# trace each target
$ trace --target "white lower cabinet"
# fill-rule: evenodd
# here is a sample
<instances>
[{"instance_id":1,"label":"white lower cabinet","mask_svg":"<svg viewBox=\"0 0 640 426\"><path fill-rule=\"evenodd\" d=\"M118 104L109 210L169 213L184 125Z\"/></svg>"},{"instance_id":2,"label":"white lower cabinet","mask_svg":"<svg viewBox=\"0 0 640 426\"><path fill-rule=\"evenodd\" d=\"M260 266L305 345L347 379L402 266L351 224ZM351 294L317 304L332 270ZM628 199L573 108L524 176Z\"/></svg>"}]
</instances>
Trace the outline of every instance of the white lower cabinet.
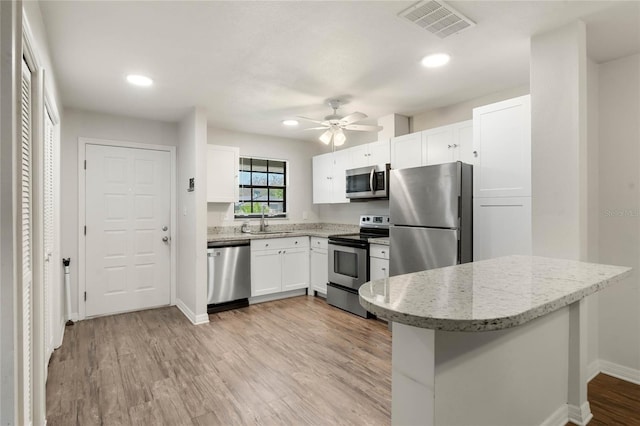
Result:
<instances>
[{"instance_id":1,"label":"white lower cabinet","mask_svg":"<svg viewBox=\"0 0 640 426\"><path fill-rule=\"evenodd\" d=\"M313 291L326 295L328 278L328 258L327 239L325 238L311 237L310 260L310 294Z\"/></svg>"},{"instance_id":2,"label":"white lower cabinet","mask_svg":"<svg viewBox=\"0 0 640 426\"><path fill-rule=\"evenodd\" d=\"M377 280L387 278L389 277L389 246L383 245L372 244L370 247L370 281Z\"/></svg>"},{"instance_id":3,"label":"white lower cabinet","mask_svg":"<svg viewBox=\"0 0 640 426\"><path fill-rule=\"evenodd\" d=\"M517 254L522 255L532 255L531 201L531 197L497 197L495 198L474 198L474 228L473 232L474 254L474 261L484 260L501 256Z\"/></svg>"},{"instance_id":4,"label":"white lower cabinet","mask_svg":"<svg viewBox=\"0 0 640 426\"><path fill-rule=\"evenodd\" d=\"M309 284L309 237L291 237L287 238L254 240L251 244L251 297L259 296L303 288L307 288Z\"/></svg>"}]
</instances>

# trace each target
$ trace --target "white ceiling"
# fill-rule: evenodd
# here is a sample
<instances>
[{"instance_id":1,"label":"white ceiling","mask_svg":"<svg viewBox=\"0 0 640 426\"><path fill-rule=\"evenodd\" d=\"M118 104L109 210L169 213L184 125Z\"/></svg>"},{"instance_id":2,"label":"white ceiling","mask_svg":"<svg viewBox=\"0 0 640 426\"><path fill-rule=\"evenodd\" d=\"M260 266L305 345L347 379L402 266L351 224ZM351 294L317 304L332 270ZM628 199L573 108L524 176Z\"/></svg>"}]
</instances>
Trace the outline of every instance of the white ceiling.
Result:
<instances>
[{"instance_id":1,"label":"white ceiling","mask_svg":"<svg viewBox=\"0 0 640 426\"><path fill-rule=\"evenodd\" d=\"M331 97L341 97L350 101L340 112L362 111L374 119L392 113L410 114L529 84L529 36L583 18L587 24L590 56L600 62L640 51L640 1L453 1L447 2L478 24L474 28L442 40L396 15L415 1L223 1L193 2L179 1L101 2L79 1L40 1L41 8L63 104L68 107L167 121L179 121L193 105L206 107L210 126L299 139L316 139L317 133L282 127L281 120L298 115L321 118L331 112L324 102ZM447 67L435 70L423 69L418 62L425 54L446 50L453 58ZM125 83L124 76L130 73L148 74L156 82L152 88L136 88Z\"/></svg>"}]
</instances>

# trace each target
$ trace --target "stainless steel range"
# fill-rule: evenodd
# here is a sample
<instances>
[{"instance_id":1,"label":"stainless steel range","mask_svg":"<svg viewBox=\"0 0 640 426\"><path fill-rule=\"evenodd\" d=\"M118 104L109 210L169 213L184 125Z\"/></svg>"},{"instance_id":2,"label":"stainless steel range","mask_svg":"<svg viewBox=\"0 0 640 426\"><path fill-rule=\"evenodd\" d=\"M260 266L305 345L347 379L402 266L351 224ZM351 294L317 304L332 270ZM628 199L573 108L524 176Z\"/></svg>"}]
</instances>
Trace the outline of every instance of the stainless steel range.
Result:
<instances>
[{"instance_id":1,"label":"stainless steel range","mask_svg":"<svg viewBox=\"0 0 640 426\"><path fill-rule=\"evenodd\" d=\"M360 219L360 233L329 237L328 248L329 265L326 303L366 318L373 317L358 302L358 290L360 286L369 280L369 238L389 237L389 216L375 215L362 215Z\"/></svg>"}]
</instances>

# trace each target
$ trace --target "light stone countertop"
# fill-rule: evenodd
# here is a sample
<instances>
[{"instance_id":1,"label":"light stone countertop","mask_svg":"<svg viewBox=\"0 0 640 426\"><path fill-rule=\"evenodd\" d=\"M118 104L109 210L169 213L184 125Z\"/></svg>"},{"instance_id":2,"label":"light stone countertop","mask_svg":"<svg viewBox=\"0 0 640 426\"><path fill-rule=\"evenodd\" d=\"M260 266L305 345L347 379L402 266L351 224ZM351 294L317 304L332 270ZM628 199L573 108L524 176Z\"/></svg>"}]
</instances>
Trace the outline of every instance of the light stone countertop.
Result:
<instances>
[{"instance_id":1,"label":"light stone countertop","mask_svg":"<svg viewBox=\"0 0 640 426\"><path fill-rule=\"evenodd\" d=\"M386 245L389 246L390 244L389 237L383 237L379 238L371 238L368 240L370 244Z\"/></svg>"},{"instance_id":2,"label":"light stone countertop","mask_svg":"<svg viewBox=\"0 0 640 426\"><path fill-rule=\"evenodd\" d=\"M209 228L207 238L208 242L216 242L246 240L307 236L312 237L329 238L329 236L355 233L359 232L359 227L351 225L331 224L316 224L302 225L292 224L290 225L285 224L281 225L270 225L270 233L264 234L254 232L257 231L256 226L251 226L253 233L240 233L240 227L213 227Z\"/></svg>"},{"instance_id":3,"label":"light stone countertop","mask_svg":"<svg viewBox=\"0 0 640 426\"><path fill-rule=\"evenodd\" d=\"M504 329L517 326L562 308L625 278L631 274L632 268L530 256L508 256L499 258L402 275L366 283L359 288L359 301L364 308L384 319L417 327L448 331L487 331Z\"/></svg>"}]
</instances>

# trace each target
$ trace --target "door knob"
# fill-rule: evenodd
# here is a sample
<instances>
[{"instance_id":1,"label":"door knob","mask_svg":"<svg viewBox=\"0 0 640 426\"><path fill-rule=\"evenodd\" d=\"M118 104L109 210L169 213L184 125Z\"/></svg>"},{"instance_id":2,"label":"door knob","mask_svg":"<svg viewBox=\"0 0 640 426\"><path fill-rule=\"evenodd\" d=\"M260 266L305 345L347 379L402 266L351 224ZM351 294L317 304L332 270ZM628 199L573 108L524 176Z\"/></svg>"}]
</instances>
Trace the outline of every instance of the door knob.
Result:
<instances>
[{"instance_id":1,"label":"door knob","mask_svg":"<svg viewBox=\"0 0 640 426\"><path fill-rule=\"evenodd\" d=\"M168 242L169 238L168 236L164 236L162 239L163 242Z\"/></svg>"}]
</instances>

